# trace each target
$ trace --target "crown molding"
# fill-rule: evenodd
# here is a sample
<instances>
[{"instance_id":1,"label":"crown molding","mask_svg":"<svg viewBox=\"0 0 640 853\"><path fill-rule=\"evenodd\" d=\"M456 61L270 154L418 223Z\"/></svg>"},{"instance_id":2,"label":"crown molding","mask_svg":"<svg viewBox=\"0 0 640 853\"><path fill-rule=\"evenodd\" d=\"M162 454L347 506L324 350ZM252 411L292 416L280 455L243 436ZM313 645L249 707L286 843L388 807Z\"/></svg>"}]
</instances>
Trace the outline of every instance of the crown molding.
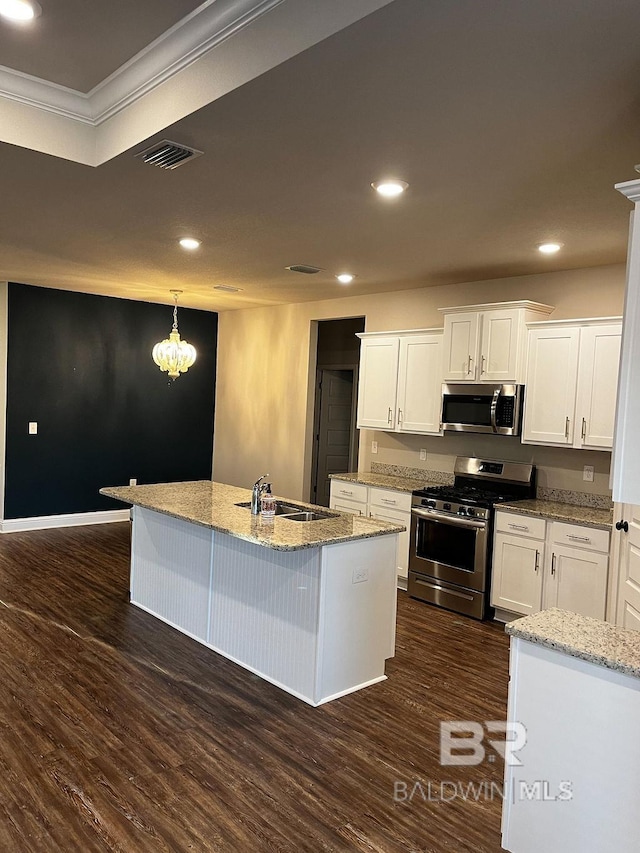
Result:
<instances>
[{"instance_id":1,"label":"crown molding","mask_svg":"<svg viewBox=\"0 0 640 853\"><path fill-rule=\"evenodd\" d=\"M86 94L0 65L0 96L17 102L81 122L97 126L147 94L196 61L207 52L223 42L284 1L278 0L208 0L163 34Z\"/></svg>"},{"instance_id":2,"label":"crown molding","mask_svg":"<svg viewBox=\"0 0 640 853\"><path fill-rule=\"evenodd\" d=\"M0 141L95 167L227 93L395 0L247 0L207 0L86 94L0 65Z\"/></svg>"},{"instance_id":3,"label":"crown molding","mask_svg":"<svg viewBox=\"0 0 640 853\"><path fill-rule=\"evenodd\" d=\"M633 180L616 184L615 189L617 190L630 200L637 203L640 199L640 179Z\"/></svg>"},{"instance_id":4,"label":"crown molding","mask_svg":"<svg viewBox=\"0 0 640 853\"><path fill-rule=\"evenodd\" d=\"M285 1L280 0L208 0L204 4L167 31L98 85L88 94L94 123L99 125L176 75L214 48L233 36Z\"/></svg>"},{"instance_id":5,"label":"crown molding","mask_svg":"<svg viewBox=\"0 0 640 853\"><path fill-rule=\"evenodd\" d=\"M0 65L0 97L21 104L56 114L62 117L89 124L94 124L90 102L88 96L79 92Z\"/></svg>"}]
</instances>

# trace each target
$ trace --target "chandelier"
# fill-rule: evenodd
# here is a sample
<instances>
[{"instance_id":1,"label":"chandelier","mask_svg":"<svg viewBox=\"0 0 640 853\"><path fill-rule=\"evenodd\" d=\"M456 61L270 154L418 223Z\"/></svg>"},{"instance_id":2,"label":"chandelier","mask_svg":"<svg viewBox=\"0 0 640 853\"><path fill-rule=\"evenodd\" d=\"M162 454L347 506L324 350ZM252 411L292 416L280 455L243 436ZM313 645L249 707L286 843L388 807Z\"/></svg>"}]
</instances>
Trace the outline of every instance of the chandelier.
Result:
<instances>
[{"instance_id":1,"label":"chandelier","mask_svg":"<svg viewBox=\"0 0 640 853\"><path fill-rule=\"evenodd\" d=\"M182 373L186 372L194 363L196 359L196 351L194 346L180 339L177 321L177 308L178 296L184 291L178 290L170 290L174 297L173 323L169 338L158 343L153 347L152 356L154 361L163 372L167 372L169 377L174 380Z\"/></svg>"}]
</instances>

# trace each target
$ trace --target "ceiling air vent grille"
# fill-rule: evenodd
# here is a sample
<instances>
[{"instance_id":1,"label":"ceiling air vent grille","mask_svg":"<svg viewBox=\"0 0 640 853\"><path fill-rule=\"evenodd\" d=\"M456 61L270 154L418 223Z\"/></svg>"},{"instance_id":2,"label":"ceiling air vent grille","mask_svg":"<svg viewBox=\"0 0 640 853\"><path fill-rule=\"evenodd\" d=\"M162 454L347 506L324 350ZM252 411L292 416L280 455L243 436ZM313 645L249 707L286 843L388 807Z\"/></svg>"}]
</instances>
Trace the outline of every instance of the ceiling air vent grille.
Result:
<instances>
[{"instance_id":1,"label":"ceiling air vent grille","mask_svg":"<svg viewBox=\"0 0 640 853\"><path fill-rule=\"evenodd\" d=\"M152 165L168 170L172 170L197 157L204 153L190 147L177 144L168 140L163 140L135 155L146 163Z\"/></svg>"},{"instance_id":2,"label":"ceiling air vent grille","mask_svg":"<svg viewBox=\"0 0 640 853\"><path fill-rule=\"evenodd\" d=\"M299 273L306 274L315 274L321 271L321 269L313 266L301 264L297 264L286 267L287 270Z\"/></svg>"}]
</instances>

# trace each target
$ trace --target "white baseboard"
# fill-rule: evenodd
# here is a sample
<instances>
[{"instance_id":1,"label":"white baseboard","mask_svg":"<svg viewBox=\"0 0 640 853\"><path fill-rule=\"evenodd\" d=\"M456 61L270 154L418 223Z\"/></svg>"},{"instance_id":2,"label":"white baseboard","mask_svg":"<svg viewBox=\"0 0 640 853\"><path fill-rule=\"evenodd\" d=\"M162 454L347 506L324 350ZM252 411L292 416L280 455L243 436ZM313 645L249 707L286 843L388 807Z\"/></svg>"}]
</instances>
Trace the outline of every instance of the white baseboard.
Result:
<instances>
[{"instance_id":1,"label":"white baseboard","mask_svg":"<svg viewBox=\"0 0 640 853\"><path fill-rule=\"evenodd\" d=\"M55 515L11 519L0 521L0 533L22 532L45 529L129 521L130 517L130 509L101 511Z\"/></svg>"}]
</instances>

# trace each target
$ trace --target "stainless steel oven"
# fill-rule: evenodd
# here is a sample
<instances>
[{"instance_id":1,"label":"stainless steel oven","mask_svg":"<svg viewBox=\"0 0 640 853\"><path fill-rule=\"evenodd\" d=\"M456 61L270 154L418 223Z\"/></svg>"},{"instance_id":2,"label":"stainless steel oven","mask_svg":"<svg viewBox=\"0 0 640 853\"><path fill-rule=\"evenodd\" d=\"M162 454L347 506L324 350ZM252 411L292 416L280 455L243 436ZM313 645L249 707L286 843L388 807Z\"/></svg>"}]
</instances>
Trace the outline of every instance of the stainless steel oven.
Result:
<instances>
[{"instance_id":1,"label":"stainless steel oven","mask_svg":"<svg viewBox=\"0 0 640 853\"><path fill-rule=\"evenodd\" d=\"M409 594L480 619L486 616L485 595L487 588L489 509L477 509L479 516L472 517L438 511L423 505L429 499L413 497L410 538L411 544L409 570Z\"/></svg>"},{"instance_id":2,"label":"stainless steel oven","mask_svg":"<svg viewBox=\"0 0 640 853\"><path fill-rule=\"evenodd\" d=\"M535 496L535 468L531 464L484 460L473 457L457 457L455 467L455 482L450 486L434 486L415 491L412 496L408 591L411 596L481 620L490 614L491 553L493 532L494 504Z\"/></svg>"}]
</instances>

